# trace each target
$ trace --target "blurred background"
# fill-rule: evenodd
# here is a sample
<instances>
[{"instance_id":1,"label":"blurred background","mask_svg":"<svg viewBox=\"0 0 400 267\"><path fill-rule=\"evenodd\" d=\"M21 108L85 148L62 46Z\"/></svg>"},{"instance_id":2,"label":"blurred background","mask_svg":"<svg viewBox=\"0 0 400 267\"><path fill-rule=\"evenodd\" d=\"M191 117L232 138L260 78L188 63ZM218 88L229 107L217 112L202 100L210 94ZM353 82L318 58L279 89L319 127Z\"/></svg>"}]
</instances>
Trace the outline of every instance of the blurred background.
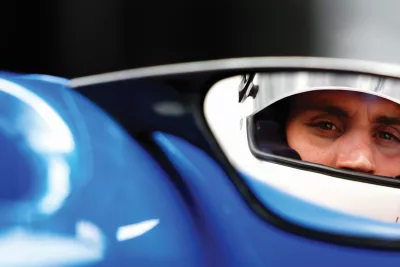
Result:
<instances>
[{"instance_id":1,"label":"blurred background","mask_svg":"<svg viewBox=\"0 0 400 267\"><path fill-rule=\"evenodd\" d=\"M185 1L181 0L159 1L97 0L59 0L25 1L3 1L1 9L0 70L19 72L43 73L71 78L117 70L172 63L235 57L281 55L302 55L356 58L392 62L400 62L400 0L282 0L278 1L256 0Z\"/></svg>"}]
</instances>

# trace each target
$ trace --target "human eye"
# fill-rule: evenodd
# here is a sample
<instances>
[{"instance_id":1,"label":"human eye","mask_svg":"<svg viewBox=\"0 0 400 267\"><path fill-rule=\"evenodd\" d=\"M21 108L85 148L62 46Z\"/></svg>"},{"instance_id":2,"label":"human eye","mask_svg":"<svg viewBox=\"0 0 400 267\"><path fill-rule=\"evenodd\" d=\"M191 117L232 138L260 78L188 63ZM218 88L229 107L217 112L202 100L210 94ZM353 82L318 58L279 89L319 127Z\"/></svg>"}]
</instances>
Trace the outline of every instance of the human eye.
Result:
<instances>
[{"instance_id":1,"label":"human eye","mask_svg":"<svg viewBox=\"0 0 400 267\"><path fill-rule=\"evenodd\" d=\"M375 137L380 139L385 142L393 142L400 143L400 138L398 137L394 134L388 131L378 131L375 135Z\"/></svg>"},{"instance_id":2,"label":"human eye","mask_svg":"<svg viewBox=\"0 0 400 267\"><path fill-rule=\"evenodd\" d=\"M338 127L333 123L328 121L322 121L318 122L315 122L313 126L325 131L339 131Z\"/></svg>"},{"instance_id":3,"label":"human eye","mask_svg":"<svg viewBox=\"0 0 400 267\"><path fill-rule=\"evenodd\" d=\"M318 119L316 120L312 120L307 123L308 126L322 131L331 132L339 132L343 131L340 129L343 128L338 125L341 124L333 120L325 119Z\"/></svg>"},{"instance_id":4,"label":"human eye","mask_svg":"<svg viewBox=\"0 0 400 267\"><path fill-rule=\"evenodd\" d=\"M339 137L342 133L342 129L341 124L333 120L323 119L318 119L320 120L316 120L308 122L307 124L317 136L331 138L335 138Z\"/></svg>"}]
</instances>

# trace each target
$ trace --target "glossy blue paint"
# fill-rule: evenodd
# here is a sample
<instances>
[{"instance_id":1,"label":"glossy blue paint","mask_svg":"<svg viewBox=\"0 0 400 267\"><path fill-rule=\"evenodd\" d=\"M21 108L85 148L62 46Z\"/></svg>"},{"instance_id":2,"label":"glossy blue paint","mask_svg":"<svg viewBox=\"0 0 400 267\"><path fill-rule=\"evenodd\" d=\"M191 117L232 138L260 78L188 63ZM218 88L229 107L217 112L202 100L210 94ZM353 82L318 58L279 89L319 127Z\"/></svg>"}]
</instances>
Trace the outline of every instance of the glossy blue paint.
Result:
<instances>
[{"instance_id":1,"label":"glossy blue paint","mask_svg":"<svg viewBox=\"0 0 400 267\"><path fill-rule=\"evenodd\" d=\"M0 78L4 78L13 77L21 76L21 74L10 72L4 71L0 71Z\"/></svg>"},{"instance_id":2,"label":"glossy blue paint","mask_svg":"<svg viewBox=\"0 0 400 267\"><path fill-rule=\"evenodd\" d=\"M63 85L65 86L68 85L69 81L68 79L61 77L49 75L41 74L24 74L26 75L21 75L20 78L26 79L39 80L41 81L53 83Z\"/></svg>"},{"instance_id":3,"label":"glossy blue paint","mask_svg":"<svg viewBox=\"0 0 400 267\"><path fill-rule=\"evenodd\" d=\"M194 200L191 207L200 214L201 222L207 230L204 234L213 236L214 247L205 247L208 253L219 251L213 258L219 265L224 258L223 266L353 266L371 266L396 265L400 259L400 252L392 252L363 249L330 244L294 235L281 230L260 219L249 209L236 189L222 170L206 153L188 143L184 140L168 134L158 132L154 134L154 139L163 150L183 177L188 189ZM321 210L313 210L309 204L298 202L284 194L277 192L273 192L262 184L252 184L252 188L263 187L263 192L270 194L268 201L274 200L281 201L282 208L275 208L275 212L287 216L298 223L301 218L285 214L285 210L293 212L295 208L305 208L312 211L314 218L323 215ZM361 234L377 232L375 226L385 229L387 225L377 225L371 221L359 221L359 218L348 218L351 224L357 222L361 226L365 226ZM343 214L337 214L329 213L327 220L333 220L338 223L347 223ZM243 177L249 181L249 177Z\"/></svg>"},{"instance_id":4,"label":"glossy blue paint","mask_svg":"<svg viewBox=\"0 0 400 267\"><path fill-rule=\"evenodd\" d=\"M0 155L0 266L32 265L37 266L73 266L77 265L120 266L204 266L201 240L190 211L167 175L143 148L97 107L73 91L65 87L65 80L40 76L0 75Z\"/></svg>"},{"instance_id":5,"label":"glossy blue paint","mask_svg":"<svg viewBox=\"0 0 400 267\"><path fill-rule=\"evenodd\" d=\"M61 85L67 86L69 82L69 79L61 77L51 75L43 74L37 74L25 73L27 74L0 71L0 78L4 78L5 79L15 77L13 78L17 77L21 79L29 79L39 81L54 83Z\"/></svg>"},{"instance_id":6,"label":"glossy blue paint","mask_svg":"<svg viewBox=\"0 0 400 267\"><path fill-rule=\"evenodd\" d=\"M79 266L291 266L366 266L395 265L400 259L400 252L387 252L353 248L330 244L296 236L276 228L258 217L251 211L221 168L204 152L178 137L159 132L154 134L154 138L180 173L185 185L179 191L169 177L143 148L98 108L67 87L68 80L46 75L23 75L0 72L0 171L0 266L23 264L42 266L48 265ZM330 211L299 200L277 191L242 174L243 178L271 209L281 216L298 224L327 231L344 232L366 236L399 237L397 226L383 224Z\"/></svg>"}]
</instances>

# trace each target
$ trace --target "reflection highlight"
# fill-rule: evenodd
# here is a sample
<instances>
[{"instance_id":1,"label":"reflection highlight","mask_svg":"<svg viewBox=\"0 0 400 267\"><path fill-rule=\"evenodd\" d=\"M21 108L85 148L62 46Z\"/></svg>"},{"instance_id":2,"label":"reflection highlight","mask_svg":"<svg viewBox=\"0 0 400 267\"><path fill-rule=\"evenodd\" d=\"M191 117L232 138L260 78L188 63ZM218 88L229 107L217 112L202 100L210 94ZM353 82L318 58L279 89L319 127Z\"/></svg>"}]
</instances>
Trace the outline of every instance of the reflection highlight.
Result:
<instances>
[{"instance_id":1,"label":"reflection highlight","mask_svg":"<svg viewBox=\"0 0 400 267\"><path fill-rule=\"evenodd\" d=\"M159 224L159 219L152 219L150 220L149 220L133 224L123 226L119 227L117 231L116 238L119 241L123 241L138 237L148 232Z\"/></svg>"},{"instance_id":2,"label":"reflection highlight","mask_svg":"<svg viewBox=\"0 0 400 267\"><path fill-rule=\"evenodd\" d=\"M43 198L41 200L39 204L39 211L45 214L50 214L54 212L59 209L62 205L63 201L66 199L70 192L70 168L68 163L60 157L50 157L47 164L48 164L47 191Z\"/></svg>"},{"instance_id":3,"label":"reflection highlight","mask_svg":"<svg viewBox=\"0 0 400 267\"><path fill-rule=\"evenodd\" d=\"M15 228L0 236L0 266L54 266L78 264L91 264L100 261L104 258L104 245L103 234L97 226L89 222L83 221L77 223L77 237L68 237L60 235L48 233L43 233L33 232L25 229ZM87 238L91 240L90 245L86 242ZM83 241L81 237L85 237Z\"/></svg>"},{"instance_id":4,"label":"reflection highlight","mask_svg":"<svg viewBox=\"0 0 400 267\"><path fill-rule=\"evenodd\" d=\"M71 186L70 167L66 157L75 151L75 143L73 135L68 125L56 110L44 99L29 89L7 80L0 78L0 91L13 97L19 102L4 106L4 108L10 110L10 114L16 113L11 117L7 116L1 119L1 130L6 132L14 138L22 137L20 144L25 147L25 153L30 154L32 159L38 159L27 164L38 166L42 164L45 174L31 172L32 178L38 186L34 198L29 200L24 204L19 206L19 208L26 207L19 211L17 210L18 216L26 217L30 214L38 212L46 215L50 215L58 210L70 193ZM36 176L44 174L44 179Z\"/></svg>"},{"instance_id":5,"label":"reflection highlight","mask_svg":"<svg viewBox=\"0 0 400 267\"><path fill-rule=\"evenodd\" d=\"M75 146L72 134L66 123L54 109L42 99L34 93L19 85L0 78L0 90L15 97L29 106L38 114L40 118L44 120L50 131L50 135L46 130L44 135L42 128L38 129L32 128L36 123L32 123L25 133L28 137L29 143L35 151L44 153L49 152L68 153L73 151Z\"/></svg>"}]
</instances>

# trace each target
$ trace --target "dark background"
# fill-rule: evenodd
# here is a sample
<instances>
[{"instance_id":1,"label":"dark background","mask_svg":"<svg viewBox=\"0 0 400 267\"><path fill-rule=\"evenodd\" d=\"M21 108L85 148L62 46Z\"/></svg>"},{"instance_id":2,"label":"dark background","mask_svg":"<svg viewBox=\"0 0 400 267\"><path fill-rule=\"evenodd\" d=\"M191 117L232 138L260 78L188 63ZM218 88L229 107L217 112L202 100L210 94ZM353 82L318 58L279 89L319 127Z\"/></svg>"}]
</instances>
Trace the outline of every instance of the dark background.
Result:
<instances>
[{"instance_id":1,"label":"dark background","mask_svg":"<svg viewBox=\"0 0 400 267\"><path fill-rule=\"evenodd\" d=\"M2 2L0 21L1 25L0 50L0 70L19 72L43 73L71 78L81 76L137 67L199 60L251 56L286 55L304 55L358 58L400 63L400 1L392 0L313 0L274 1L262 0L180 1L147 2L116 0L67 0L23 1L15 0Z\"/></svg>"}]
</instances>

